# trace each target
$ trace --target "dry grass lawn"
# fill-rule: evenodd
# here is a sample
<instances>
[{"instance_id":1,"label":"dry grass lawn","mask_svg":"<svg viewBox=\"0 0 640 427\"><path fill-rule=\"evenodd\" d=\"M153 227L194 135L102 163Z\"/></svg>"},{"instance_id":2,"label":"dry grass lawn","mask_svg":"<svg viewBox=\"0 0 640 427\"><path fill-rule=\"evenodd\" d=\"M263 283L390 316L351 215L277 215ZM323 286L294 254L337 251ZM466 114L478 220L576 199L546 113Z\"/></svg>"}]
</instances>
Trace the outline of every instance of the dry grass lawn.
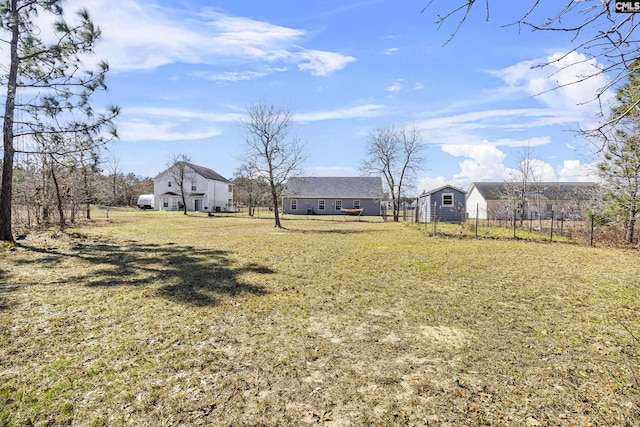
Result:
<instances>
[{"instance_id":1,"label":"dry grass lawn","mask_svg":"<svg viewBox=\"0 0 640 427\"><path fill-rule=\"evenodd\" d=\"M640 426L640 255L637 251L595 248L559 243L427 237L420 229L392 223L356 221L284 220L285 230L274 229L269 219L224 218L149 212L118 215L112 211L109 218L63 233L30 234L18 247L0 249L0 426L189 426L296 425L353 426L415 425L456 426Z\"/></svg>"}]
</instances>

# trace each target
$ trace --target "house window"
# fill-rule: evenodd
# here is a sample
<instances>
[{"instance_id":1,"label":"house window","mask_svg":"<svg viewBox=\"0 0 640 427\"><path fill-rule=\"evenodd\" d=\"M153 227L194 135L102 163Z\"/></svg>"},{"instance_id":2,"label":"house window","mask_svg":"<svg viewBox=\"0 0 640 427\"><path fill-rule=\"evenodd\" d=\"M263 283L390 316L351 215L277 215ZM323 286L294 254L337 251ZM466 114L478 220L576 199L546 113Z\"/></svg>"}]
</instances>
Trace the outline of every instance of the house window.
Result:
<instances>
[{"instance_id":1,"label":"house window","mask_svg":"<svg viewBox=\"0 0 640 427\"><path fill-rule=\"evenodd\" d=\"M354 200L353 203L353 208L356 209L360 209L360 200Z\"/></svg>"},{"instance_id":2,"label":"house window","mask_svg":"<svg viewBox=\"0 0 640 427\"><path fill-rule=\"evenodd\" d=\"M342 200L336 200L335 203L335 209L337 210L341 210L342 208Z\"/></svg>"},{"instance_id":3,"label":"house window","mask_svg":"<svg viewBox=\"0 0 640 427\"><path fill-rule=\"evenodd\" d=\"M324 211L325 209L325 200L319 200L318 203L318 208L320 211Z\"/></svg>"},{"instance_id":4,"label":"house window","mask_svg":"<svg viewBox=\"0 0 640 427\"><path fill-rule=\"evenodd\" d=\"M196 191L196 185L192 185L191 187L191 191Z\"/></svg>"},{"instance_id":5,"label":"house window","mask_svg":"<svg viewBox=\"0 0 640 427\"><path fill-rule=\"evenodd\" d=\"M297 206L298 202L296 199L292 199L294 200L291 200L291 210L297 210Z\"/></svg>"},{"instance_id":6,"label":"house window","mask_svg":"<svg viewBox=\"0 0 640 427\"><path fill-rule=\"evenodd\" d=\"M169 204L167 200L164 200L163 202L163 206L164 208L168 208Z\"/></svg>"},{"instance_id":7,"label":"house window","mask_svg":"<svg viewBox=\"0 0 640 427\"><path fill-rule=\"evenodd\" d=\"M228 187L228 191L229 193L233 192L233 185L229 185Z\"/></svg>"},{"instance_id":8,"label":"house window","mask_svg":"<svg viewBox=\"0 0 640 427\"><path fill-rule=\"evenodd\" d=\"M169 186L167 187L171 187L172 186L172 182L170 180L167 185Z\"/></svg>"},{"instance_id":9,"label":"house window","mask_svg":"<svg viewBox=\"0 0 640 427\"><path fill-rule=\"evenodd\" d=\"M454 195L451 193L443 193L442 196L442 205L445 206L451 206L453 205Z\"/></svg>"}]
</instances>

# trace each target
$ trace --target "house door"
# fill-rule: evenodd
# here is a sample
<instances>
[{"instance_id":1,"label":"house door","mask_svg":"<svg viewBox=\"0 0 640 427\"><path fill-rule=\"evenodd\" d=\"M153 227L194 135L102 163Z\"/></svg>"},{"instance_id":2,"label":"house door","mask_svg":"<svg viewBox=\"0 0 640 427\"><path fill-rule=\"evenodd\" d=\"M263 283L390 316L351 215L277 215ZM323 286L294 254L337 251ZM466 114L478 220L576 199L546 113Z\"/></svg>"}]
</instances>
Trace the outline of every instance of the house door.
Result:
<instances>
[{"instance_id":1,"label":"house door","mask_svg":"<svg viewBox=\"0 0 640 427\"><path fill-rule=\"evenodd\" d=\"M196 199L195 201L194 199L194 211L200 211L201 209L201 200Z\"/></svg>"}]
</instances>

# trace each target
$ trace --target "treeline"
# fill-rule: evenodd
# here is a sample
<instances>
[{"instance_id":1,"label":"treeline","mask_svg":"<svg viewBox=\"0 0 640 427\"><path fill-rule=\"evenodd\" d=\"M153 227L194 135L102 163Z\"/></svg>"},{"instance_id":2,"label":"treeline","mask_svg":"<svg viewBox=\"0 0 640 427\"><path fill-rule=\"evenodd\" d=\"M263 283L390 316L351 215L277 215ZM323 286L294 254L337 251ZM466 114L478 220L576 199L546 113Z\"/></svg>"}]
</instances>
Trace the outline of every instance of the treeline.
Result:
<instances>
[{"instance_id":1,"label":"treeline","mask_svg":"<svg viewBox=\"0 0 640 427\"><path fill-rule=\"evenodd\" d=\"M129 173L123 173L112 167L101 166L97 157L91 157L82 162L61 162L50 156L29 156L16 163L13 173L13 217L15 225L26 226L56 224L62 227L79 219L91 219L91 208L96 205L107 208L114 207L135 206L139 194L153 193L153 179Z\"/></svg>"}]
</instances>

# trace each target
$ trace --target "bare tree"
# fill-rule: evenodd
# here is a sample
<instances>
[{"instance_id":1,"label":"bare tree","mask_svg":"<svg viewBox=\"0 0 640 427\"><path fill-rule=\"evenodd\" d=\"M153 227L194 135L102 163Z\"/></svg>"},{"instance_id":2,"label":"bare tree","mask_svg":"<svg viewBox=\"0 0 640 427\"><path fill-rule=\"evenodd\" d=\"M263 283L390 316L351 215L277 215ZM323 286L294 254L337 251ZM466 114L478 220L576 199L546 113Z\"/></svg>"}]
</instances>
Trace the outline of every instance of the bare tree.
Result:
<instances>
[{"instance_id":1,"label":"bare tree","mask_svg":"<svg viewBox=\"0 0 640 427\"><path fill-rule=\"evenodd\" d=\"M542 201L540 193L543 180L543 171L540 161L533 158L533 152L529 145L520 149L518 155L518 166L515 173L507 183L504 196L512 202L514 210L514 217L519 220L521 227L527 217L531 218L536 212L540 222L539 226L542 227Z\"/></svg>"},{"instance_id":2,"label":"bare tree","mask_svg":"<svg viewBox=\"0 0 640 427\"><path fill-rule=\"evenodd\" d=\"M107 188L101 188L101 198L104 204L107 218L109 217L109 211L111 207L117 205L118 201L118 178L120 174L120 167L121 159L114 154L110 154L104 162L104 166L107 172L108 172L109 184Z\"/></svg>"},{"instance_id":3,"label":"bare tree","mask_svg":"<svg viewBox=\"0 0 640 427\"><path fill-rule=\"evenodd\" d=\"M245 142L245 150L242 160L243 167L265 178L270 188L271 204L275 217L275 227L282 228L279 212L279 196L284 185L289 178L299 176L302 172L302 166L307 157L304 147L300 140L290 136L292 122L290 112L261 100L247 107L248 117L240 121L240 125L246 131Z\"/></svg>"},{"instance_id":4,"label":"bare tree","mask_svg":"<svg viewBox=\"0 0 640 427\"><path fill-rule=\"evenodd\" d=\"M190 186L195 177L194 170L190 167L191 159L185 154L177 154L171 157L169 168L169 173L173 181L175 182L177 191L182 200L183 215L187 215L187 205L186 201L187 195L190 190Z\"/></svg>"},{"instance_id":5,"label":"bare tree","mask_svg":"<svg viewBox=\"0 0 640 427\"><path fill-rule=\"evenodd\" d=\"M424 161L421 131L414 126L409 128L405 127L399 128L394 127L386 129L380 129L370 134L367 143L367 158L363 161L362 172L367 173L383 175L392 200L394 221L399 221L400 204L403 193L410 184L416 173Z\"/></svg>"},{"instance_id":6,"label":"bare tree","mask_svg":"<svg viewBox=\"0 0 640 427\"><path fill-rule=\"evenodd\" d=\"M234 195L237 202L245 203L248 207L248 215L253 217L255 208L259 203L264 201L269 198L270 192L269 186L263 177L256 171L249 169L249 164L243 164L235 171L234 186Z\"/></svg>"},{"instance_id":7,"label":"bare tree","mask_svg":"<svg viewBox=\"0 0 640 427\"><path fill-rule=\"evenodd\" d=\"M574 46L566 52L539 67L543 67L555 63L561 63L573 52L585 54L585 62L595 60L600 66L592 72L576 77L576 81L566 84L575 84L605 73L611 78L607 85L598 89L597 98L601 99L602 95L609 89L617 86L627 78L631 65L640 55L640 40L635 37L640 20L635 13L618 13L612 9L620 2L597 0L567 0L555 2L543 2L539 0L533 0L526 2L513 2L508 4L487 0L482 2L474 0L459 0L455 3L448 0L429 0L422 12L436 12L436 24L439 28L452 21L454 28L445 44L453 39L462 26L471 16L472 9L485 7L485 19L489 22L491 6L503 8L521 7L513 22L502 23L508 26L516 26L520 31L524 28L534 31L548 31L565 33ZM599 132L621 118L616 116L596 130ZM543 10L543 7L553 3L552 10ZM640 103L639 99L623 116ZM436 10L441 5L444 10Z\"/></svg>"}]
</instances>

